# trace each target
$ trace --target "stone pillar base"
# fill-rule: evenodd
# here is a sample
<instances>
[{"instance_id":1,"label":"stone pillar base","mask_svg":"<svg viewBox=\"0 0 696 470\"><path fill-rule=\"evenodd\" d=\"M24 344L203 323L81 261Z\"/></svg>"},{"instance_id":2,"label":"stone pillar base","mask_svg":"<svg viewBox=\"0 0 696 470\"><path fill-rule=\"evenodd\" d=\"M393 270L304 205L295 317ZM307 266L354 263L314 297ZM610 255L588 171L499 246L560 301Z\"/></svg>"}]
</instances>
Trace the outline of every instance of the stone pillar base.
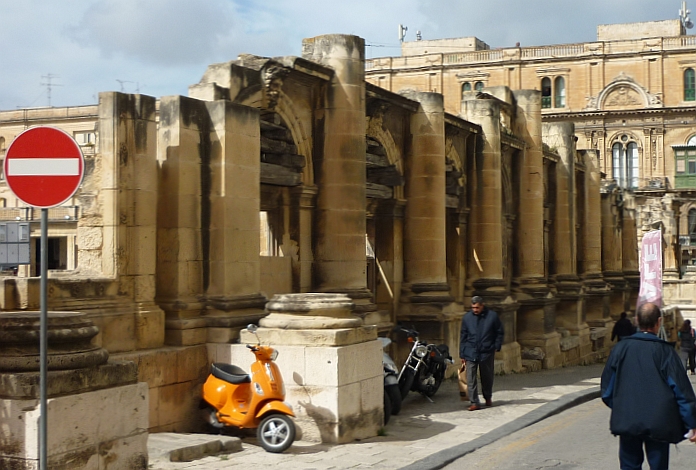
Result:
<instances>
[{"instance_id":1,"label":"stone pillar base","mask_svg":"<svg viewBox=\"0 0 696 470\"><path fill-rule=\"evenodd\" d=\"M279 351L277 362L286 386L286 402L291 404L296 415L295 420L299 432L298 439L311 442L342 443L376 436L383 422L383 390L382 345L377 339L377 329L374 325L355 328L333 329L284 329L260 327L257 332L259 338L243 329L241 335L242 344L208 344L211 361L232 363L248 371L254 358L244 344L270 344Z\"/></svg>"},{"instance_id":2,"label":"stone pillar base","mask_svg":"<svg viewBox=\"0 0 696 470\"><path fill-rule=\"evenodd\" d=\"M47 401L48 468L52 470L71 470L105 468L117 470L143 470L148 468L147 440L148 436L148 390L145 382L52 398ZM0 469L34 470L39 468L39 456L38 427L40 412L39 401L35 399L0 399L0 414L3 418L3 429L0 435Z\"/></svg>"},{"instance_id":3,"label":"stone pillar base","mask_svg":"<svg viewBox=\"0 0 696 470\"><path fill-rule=\"evenodd\" d=\"M511 342L502 345L500 352L497 352L495 358L496 362L501 361L502 363L502 368L500 371L496 370L496 373L504 373L506 374L514 372L521 372L523 368L521 356L521 348L518 342Z\"/></svg>"},{"instance_id":4,"label":"stone pillar base","mask_svg":"<svg viewBox=\"0 0 696 470\"><path fill-rule=\"evenodd\" d=\"M563 365L563 355L561 352L561 334L554 332L541 335L535 338L530 338L518 339L523 348L539 348L544 352L544 356L542 360L542 367L545 369L550 369L559 367Z\"/></svg>"}]
</instances>

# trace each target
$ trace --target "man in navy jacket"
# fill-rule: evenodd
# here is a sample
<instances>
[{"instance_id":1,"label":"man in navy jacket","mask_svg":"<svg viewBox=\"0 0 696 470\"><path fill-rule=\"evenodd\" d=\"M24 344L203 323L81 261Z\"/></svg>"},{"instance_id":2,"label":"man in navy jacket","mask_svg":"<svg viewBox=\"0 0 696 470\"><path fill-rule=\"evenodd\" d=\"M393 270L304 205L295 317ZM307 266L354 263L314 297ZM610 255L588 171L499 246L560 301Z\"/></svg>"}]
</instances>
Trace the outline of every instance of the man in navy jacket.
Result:
<instances>
[{"instance_id":1,"label":"man in navy jacket","mask_svg":"<svg viewBox=\"0 0 696 470\"><path fill-rule=\"evenodd\" d=\"M482 392L487 406L492 406L492 392L494 376L494 357L496 351L500 351L504 336L503 326L496 312L485 307L481 296L473 296L471 310L465 314L462 320L460 342L460 356L462 363L466 365L466 375L470 400L469 411L479 410L481 406L478 394L478 379L477 374L480 369Z\"/></svg>"},{"instance_id":2,"label":"man in navy jacket","mask_svg":"<svg viewBox=\"0 0 696 470\"><path fill-rule=\"evenodd\" d=\"M660 309L652 303L647 303L639 307L636 316L640 331L631 336L625 337L613 348L605 366L601 379L602 401L611 408L610 429L613 435L619 435L619 459L622 470L642 469L644 447L651 470L669 469L669 444L681 442L687 433L691 432L690 442L696 442L696 396L681 361L673 346L657 337L661 322Z\"/></svg>"}]
</instances>

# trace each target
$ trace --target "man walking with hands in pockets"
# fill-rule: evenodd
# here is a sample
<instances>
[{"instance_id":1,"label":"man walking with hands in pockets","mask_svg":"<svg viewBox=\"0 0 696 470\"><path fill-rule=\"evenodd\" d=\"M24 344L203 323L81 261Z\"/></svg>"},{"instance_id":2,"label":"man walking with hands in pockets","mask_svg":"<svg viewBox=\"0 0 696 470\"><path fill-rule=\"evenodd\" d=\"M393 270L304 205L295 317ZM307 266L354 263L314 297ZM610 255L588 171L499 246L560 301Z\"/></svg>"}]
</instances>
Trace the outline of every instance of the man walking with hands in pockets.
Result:
<instances>
[{"instance_id":1,"label":"man walking with hands in pockets","mask_svg":"<svg viewBox=\"0 0 696 470\"><path fill-rule=\"evenodd\" d=\"M482 392L487 407L492 405L492 392L494 377L494 359L496 351L500 351L504 336L503 326L496 312L485 307L482 296L474 296L471 301L471 310L465 314L462 320L460 342L460 357L462 362L466 367L466 376L469 389L470 405L468 410L473 411L481 409L478 392L478 373L480 369Z\"/></svg>"}]
</instances>

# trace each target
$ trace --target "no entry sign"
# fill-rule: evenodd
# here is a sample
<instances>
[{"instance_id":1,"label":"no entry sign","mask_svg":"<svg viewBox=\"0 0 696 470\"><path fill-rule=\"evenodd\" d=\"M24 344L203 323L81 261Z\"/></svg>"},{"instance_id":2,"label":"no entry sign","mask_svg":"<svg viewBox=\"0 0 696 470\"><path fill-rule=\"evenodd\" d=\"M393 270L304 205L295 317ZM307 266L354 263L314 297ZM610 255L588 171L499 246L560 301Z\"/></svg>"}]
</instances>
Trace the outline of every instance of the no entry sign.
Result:
<instances>
[{"instance_id":1,"label":"no entry sign","mask_svg":"<svg viewBox=\"0 0 696 470\"><path fill-rule=\"evenodd\" d=\"M84 159L80 148L72 137L64 131L46 126L27 129L15 138L7 150L4 165L5 179L12 192L22 201L28 205L41 208L48 208L58 206L71 198L81 183L84 171Z\"/></svg>"}]
</instances>

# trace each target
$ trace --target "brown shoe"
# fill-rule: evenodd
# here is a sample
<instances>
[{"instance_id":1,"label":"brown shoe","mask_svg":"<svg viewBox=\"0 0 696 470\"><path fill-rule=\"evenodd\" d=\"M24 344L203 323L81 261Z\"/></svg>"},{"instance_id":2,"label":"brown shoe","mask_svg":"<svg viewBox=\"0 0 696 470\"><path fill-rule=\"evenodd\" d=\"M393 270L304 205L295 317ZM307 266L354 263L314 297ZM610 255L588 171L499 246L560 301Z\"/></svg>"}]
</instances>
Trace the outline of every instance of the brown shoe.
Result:
<instances>
[{"instance_id":1,"label":"brown shoe","mask_svg":"<svg viewBox=\"0 0 696 470\"><path fill-rule=\"evenodd\" d=\"M468 409L468 411L473 411L480 410L481 408L478 404L474 403L475 404L470 405Z\"/></svg>"},{"instance_id":2,"label":"brown shoe","mask_svg":"<svg viewBox=\"0 0 696 470\"><path fill-rule=\"evenodd\" d=\"M490 398L485 400L485 403L487 407L491 407L493 406L492 404L492 400Z\"/></svg>"}]
</instances>

